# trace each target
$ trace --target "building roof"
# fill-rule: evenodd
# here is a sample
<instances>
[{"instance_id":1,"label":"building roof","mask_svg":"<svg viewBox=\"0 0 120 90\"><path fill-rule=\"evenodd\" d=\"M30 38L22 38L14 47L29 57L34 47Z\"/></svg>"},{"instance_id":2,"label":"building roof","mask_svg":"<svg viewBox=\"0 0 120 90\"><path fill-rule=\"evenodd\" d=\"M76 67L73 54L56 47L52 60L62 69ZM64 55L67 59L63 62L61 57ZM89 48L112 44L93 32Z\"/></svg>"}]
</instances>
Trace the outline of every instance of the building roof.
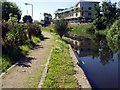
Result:
<instances>
[{"instance_id":1,"label":"building roof","mask_svg":"<svg viewBox=\"0 0 120 90\"><path fill-rule=\"evenodd\" d=\"M94 3L100 3L100 2L93 0L80 0L76 5L82 2Z\"/></svg>"},{"instance_id":2,"label":"building roof","mask_svg":"<svg viewBox=\"0 0 120 90\"><path fill-rule=\"evenodd\" d=\"M84 2L95 3L99 3L101 2L90 0L80 0L79 2L72 7L63 9L57 9L59 10L55 11L55 15L57 13L63 13L71 10L74 9L76 5L82 2Z\"/></svg>"},{"instance_id":3,"label":"building roof","mask_svg":"<svg viewBox=\"0 0 120 90\"><path fill-rule=\"evenodd\" d=\"M77 3L82 2L86 2L97 3L101 3L95 0L81 0Z\"/></svg>"}]
</instances>

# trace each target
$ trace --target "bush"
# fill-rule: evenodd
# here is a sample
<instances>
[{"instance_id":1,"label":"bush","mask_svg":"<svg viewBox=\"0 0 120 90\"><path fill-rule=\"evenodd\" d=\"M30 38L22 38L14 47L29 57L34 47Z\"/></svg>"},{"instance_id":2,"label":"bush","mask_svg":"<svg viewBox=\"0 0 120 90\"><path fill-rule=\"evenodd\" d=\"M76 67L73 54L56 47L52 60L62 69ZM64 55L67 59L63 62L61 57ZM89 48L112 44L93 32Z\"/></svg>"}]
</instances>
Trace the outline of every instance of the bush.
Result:
<instances>
[{"instance_id":1,"label":"bush","mask_svg":"<svg viewBox=\"0 0 120 90\"><path fill-rule=\"evenodd\" d=\"M3 34L3 43L2 44L7 47L10 46L16 46L23 43L24 42L26 38L26 34L24 30L22 29L22 25L21 25L17 22L17 18L15 17L10 16L10 19L6 22L6 25L5 22L3 24L4 26L4 24L7 26L5 27L3 26L3 30L4 30L2 36Z\"/></svg>"},{"instance_id":2,"label":"bush","mask_svg":"<svg viewBox=\"0 0 120 90\"><path fill-rule=\"evenodd\" d=\"M12 63L10 59L6 56L2 55L2 57L0 57L0 59L2 62L0 66L0 67L3 73L8 67L10 67Z\"/></svg>"},{"instance_id":3,"label":"bush","mask_svg":"<svg viewBox=\"0 0 120 90\"><path fill-rule=\"evenodd\" d=\"M41 40L37 37L32 36L32 39L33 43L39 43L40 41Z\"/></svg>"},{"instance_id":4,"label":"bush","mask_svg":"<svg viewBox=\"0 0 120 90\"><path fill-rule=\"evenodd\" d=\"M69 30L67 21L64 19L59 19L61 20L56 20L55 23L55 30L58 35L62 38L63 35L69 31L67 30Z\"/></svg>"},{"instance_id":5,"label":"bush","mask_svg":"<svg viewBox=\"0 0 120 90\"><path fill-rule=\"evenodd\" d=\"M109 30L108 29L107 36L108 44L112 47L113 47L117 50L120 49L120 18L117 20L116 20ZM113 46L111 46L111 45L112 45Z\"/></svg>"},{"instance_id":6,"label":"bush","mask_svg":"<svg viewBox=\"0 0 120 90\"><path fill-rule=\"evenodd\" d=\"M41 31L41 27L37 24L29 23L28 22L25 26L28 31L28 36L31 41L32 37L32 36L39 37L41 40L42 36Z\"/></svg>"},{"instance_id":7,"label":"bush","mask_svg":"<svg viewBox=\"0 0 120 90\"><path fill-rule=\"evenodd\" d=\"M32 23L33 20L31 16L30 15L26 15L23 17L23 21L24 23L28 22Z\"/></svg>"}]
</instances>

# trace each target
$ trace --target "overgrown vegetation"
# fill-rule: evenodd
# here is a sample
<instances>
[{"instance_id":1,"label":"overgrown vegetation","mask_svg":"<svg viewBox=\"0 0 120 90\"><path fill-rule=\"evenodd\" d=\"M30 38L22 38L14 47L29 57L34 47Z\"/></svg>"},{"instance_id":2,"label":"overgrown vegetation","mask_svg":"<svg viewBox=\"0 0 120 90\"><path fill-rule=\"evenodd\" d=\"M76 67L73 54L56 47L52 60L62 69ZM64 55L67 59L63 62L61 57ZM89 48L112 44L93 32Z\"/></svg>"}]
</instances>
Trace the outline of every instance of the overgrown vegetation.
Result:
<instances>
[{"instance_id":1,"label":"overgrown vegetation","mask_svg":"<svg viewBox=\"0 0 120 90\"><path fill-rule=\"evenodd\" d=\"M76 72L73 68L72 61L69 54L69 49L67 48L69 48L67 44L63 41L61 39L59 36L54 36L56 37L55 40L55 44L53 49L52 54L48 68L48 71L45 82L42 87L45 88L49 88L47 87L52 88L77 88L77 81L75 77L74 78L74 74L76 74Z\"/></svg>"},{"instance_id":2,"label":"overgrown vegetation","mask_svg":"<svg viewBox=\"0 0 120 90\"><path fill-rule=\"evenodd\" d=\"M68 26L68 22L64 19L63 18L59 20L56 20L55 23L55 27L54 25L56 33L62 38L62 36L68 32L69 30Z\"/></svg>"},{"instance_id":3,"label":"overgrown vegetation","mask_svg":"<svg viewBox=\"0 0 120 90\"><path fill-rule=\"evenodd\" d=\"M18 23L21 18L21 14L22 15L21 11L17 5L14 3L6 1L8 0L3 0L3 2L1 0L0 3L2 3L1 6L2 4L2 11L1 9L2 13L2 19L6 20L6 22L9 18L9 15L11 12L12 16L15 16L16 14Z\"/></svg>"},{"instance_id":4,"label":"overgrown vegetation","mask_svg":"<svg viewBox=\"0 0 120 90\"><path fill-rule=\"evenodd\" d=\"M41 29L40 26L32 23L28 23L22 24L18 23L17 18L16 16L13 17L10 13L9 17L10 16L8 20L8 21L3 20L0 26L1 26L2 36L1 41L2 39L2 65L0 65L1 68L2 66L2 72L4 71L10 66L16 62L17 62L17 60L25 55L30 49L34 47L36 43L40 42L40 39L44 37L43 36L41 33Z\"/></svg>"},{"instance_id":5,"label":"overgrown vegetation","mask_svg":"<svg viewBox=\"0 0 120 90\"><path fill-rule=\"evenodd\" d=\"M113 25L111 27L107 32L107 36L106 34L108 42L109 46L116 49L116 50L120 50L120 16L119 19L115 21Z\"/></svg>"},{"instance_id":6,"label":"overgrown vegetation","mask_svg":"<svg viewBox=\"0 0 120 90\"><path fill-rule=\"evenodd\" d=\"M88 32L88 31L91 32L95 31L93 30L90 31L90 30L92 26L92 24L88 24L86 25L73 25L69 26L70 28L70 33L82 35L80 36L90 36Z\"/></svg>"},{"instance_id":7,"label":"overgrown vegetation","mask_svg":"<svg viewBox=\"0 0 120 90\"><path fill-rule=\"evenodd\" d=\"M106 29L106 28L110 27L113 23L119 16L119 10L116 6L116 3L106 2L108 1L103 1L102 6L95 6L95 14L93 23L95 26L96 30Z\"/></svg>"},{"instance_id":8,"label":"overgrown vegetation","mask_svg":"<svg viewBox=\"0 0 120 90\"><path fill-rule=\"evenodd\" d=\"M119 37L120 33L120 24L119 26L120 20L120 9L116 7L116 3L114 3L103 1L105 2L103 2L101 7L95 7L95 15L93 25L94 23L94 27L95 33L93 34L98 35L98 34L105 35L107 37L107 41L109 46L110 46L113 51L119 50L120 48L119 43L120 45L119 41L120 43L120 35Z\"/></svg>"}]
</instances>

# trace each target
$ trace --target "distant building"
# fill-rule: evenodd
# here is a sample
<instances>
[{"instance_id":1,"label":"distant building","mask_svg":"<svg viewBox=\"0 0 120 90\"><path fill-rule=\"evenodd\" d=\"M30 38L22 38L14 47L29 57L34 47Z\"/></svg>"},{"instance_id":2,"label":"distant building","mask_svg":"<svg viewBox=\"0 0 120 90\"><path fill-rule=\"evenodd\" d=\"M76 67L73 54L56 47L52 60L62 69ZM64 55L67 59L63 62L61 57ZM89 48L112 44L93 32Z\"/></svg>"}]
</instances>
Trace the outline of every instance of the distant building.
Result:
<instances>
[{"instance_id":1,"label":"distant building","mask_svg":"<svg viewBox=\"0 0 120 90\"><path fill-rule=\"evenodd\" d=\"M63 18L67 20L72 23L72 22L76 22L74 23L79 22L87 22L93 19L94 15L94 6L97 5L98 7L100 2L94 1L82 1L84 0L80 1L74 6L69 8L61 9L57 9L59 10L55 11L55 19L58 19Z\"/></svg>"}]
</instances>

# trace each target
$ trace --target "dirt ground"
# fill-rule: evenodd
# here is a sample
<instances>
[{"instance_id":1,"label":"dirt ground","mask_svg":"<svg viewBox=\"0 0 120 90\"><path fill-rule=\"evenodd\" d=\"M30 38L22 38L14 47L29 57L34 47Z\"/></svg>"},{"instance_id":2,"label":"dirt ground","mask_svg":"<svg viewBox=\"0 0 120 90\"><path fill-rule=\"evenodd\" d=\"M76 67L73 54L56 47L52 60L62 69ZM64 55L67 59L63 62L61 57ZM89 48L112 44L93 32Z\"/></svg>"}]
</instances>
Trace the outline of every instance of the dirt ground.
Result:
<instances>
[{"instance_id":1,"label":"dirt ground","mask_svg":"<svg viewBox=\"0 0 120 90\"><path fill-rule=\"evenodd\" d=\"M45 37L45 40L40 43L38 43L38 45L32 50L30 50L30 51L26 57L20 59L18 64L4 75L2 78L2 88L37 88L41 78L42 74L43 71L49 55L51 49L53 45L52 37L49 33L45 32L42 32Z\"/></svg>"}]
</instances>

